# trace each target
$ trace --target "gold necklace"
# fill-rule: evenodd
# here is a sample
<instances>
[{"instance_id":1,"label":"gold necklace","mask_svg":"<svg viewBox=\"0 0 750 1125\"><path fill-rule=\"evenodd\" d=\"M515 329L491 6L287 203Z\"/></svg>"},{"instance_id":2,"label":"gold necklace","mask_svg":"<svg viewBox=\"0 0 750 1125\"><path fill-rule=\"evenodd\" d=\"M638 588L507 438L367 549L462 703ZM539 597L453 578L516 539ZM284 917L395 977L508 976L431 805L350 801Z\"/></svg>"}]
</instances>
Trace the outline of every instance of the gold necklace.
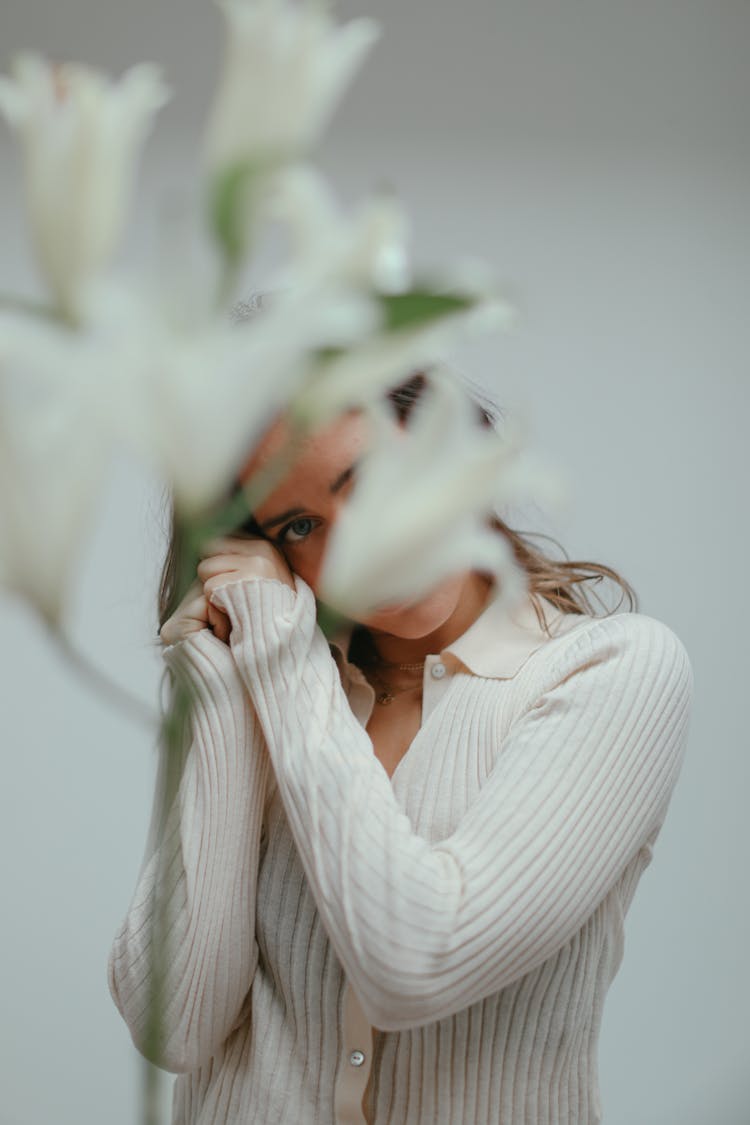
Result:
<instances>
[{"instance_id":1,"label":"gold necklace","mask_svg":"<svg viewBox=\"0 0 750 1125\"><path fill-rule=\"evenodd\" d=\"M418 672L423 673L425 661L411 663L397 662L387 662L379 659L377 651L371 642L364 644L364 652L358 662L361 668L369 673L370 677L376 681L377 689L375 703L381 705L390 705L396 696L422 688L422 675L418 683L406 687L396 688L382 677L378 669L384 668L405 672Z\"/></svg>"},{"instance_id":2,"label":"gold necklace","mask_svg":"<svg viewBox=\"0 0 750 1125\"><path fill-rule=\"evenodd\" d=\"M424 670L425 660L415 663L393 663L381 661L377 662L378 667L398 669L405 671L420 671Z\"/></svg>"},{"instance_id":3,"label":"gold necklace","mask_svg":"<svg viewBox=\"0 0 750 1125\"><path fill-rule=\"evenodd\" d=\"M376 681L376 685L379 689L376 693L376 703L380 705L389 705L396 696L412 691L421 690L422 686L421 676L418 683L398 688L386 681L371 664L368 669L371 678ZM385 665L387 666L398 667L402 670L423 670L424 662L419 665Z\"/></svg>"}]
</instances>

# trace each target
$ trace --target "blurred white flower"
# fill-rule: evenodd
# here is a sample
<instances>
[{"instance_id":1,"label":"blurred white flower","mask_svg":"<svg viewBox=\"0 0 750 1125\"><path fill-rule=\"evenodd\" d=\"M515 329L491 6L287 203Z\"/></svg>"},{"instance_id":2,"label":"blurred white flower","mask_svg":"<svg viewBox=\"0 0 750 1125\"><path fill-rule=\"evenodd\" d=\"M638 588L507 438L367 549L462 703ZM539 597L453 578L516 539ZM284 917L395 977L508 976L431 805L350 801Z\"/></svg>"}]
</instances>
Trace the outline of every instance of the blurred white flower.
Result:
<instances>
[{"instance_id":1,"label":"blurred white flower","mask_svg":"<svg viewBox=\"0 0 750 1125\"><path fill-rule=\"evenodd\" d=\"M61 311L74 319L83 286L108 262L119 241L125 221L140 146L149 129L156 110L163 105L168 95L156 68L145 64L132 68L116 83L94 69L72 64L56 66L33 54L20 54L14 61L12 79L0 78L0 109L20 137L24 156L26 197L37 260Z\"/></svg>"},{"instance_id":2,"label":"blurred white flower","mask_svg":"<svg viewBox=\"0 0 750 1125\"><path fill-rule=\"evenodd\" d=\"M410 225L405 208L388 192L365 201L349 216L342 211L327 183L313 167L302 163L283 168L271 181L265 205L265 216L280 223L290 238L291 258L269 281L272 288L296 294L300 300L311 299L324 288L355 289L371 296L376 324L348 349L328 349L315 368L295 407L298 416L317 426L350 406L369 402L416 368L444 361L458 341L479 332L510 327L516 311L496 294L488 269L470 261L456 267L455 276L414 287L408 248ZM391 323L385 307L388 300L402 300L401 310Z\"/></svg>"},{"instance_id":3,"label":"blurred white flower","mask_svg":"<svg viewBox=\"0 0 750 1125\"><path fill-rule=\"evenodd\" d=\"M371 309L355 297L296 302L293 295L284 295L246 325L232 324L210 311L208 304L181 309L173 294L151 293L142 278L138 285L110 282L90 285L82 302L86 330L74 330L55 321L7 313L0 314L0 585L27 599L51 625L60 625L86 535L105 482L114 450L124 447L156 471L171 488L182 516L190 518L219 500L267 424L284 407L307 372L310 352L332 338L346 344L371 322Z\"/></svg>"},{"instance_id":4,"label":"blurred white flower","mask_svg":"<svg viewBox=\"0 0 750 1125\"><path fill-rule=\"evenodd\" d=\"M345 89L380 32L376 22L361 17L338 27L318 0L218 0L227 20L226 56L209 123L206 145L209 164L214 170L258 159L290 159L314 144L325 127Z\"/></svg>"},{"instance_id":5,"label":"blurred white flower","mask_svg":"<svg viewBox=\"0 0 750 1125\"><path fill-rule=\"evenodd\" d=\"M28 600L51 626L59 626L97 500L106 482L112 447L102 376L102 359L82 335L54 325L6 315L0 318L0 584ZM109 365L117 362L115 355L106 357Z\"/></svg>"},{"instance_id":6,"label":"blurred white flower","mask_svg":"<svg viewBox=\"0 0 750 1125\"><path fill-rule=\"evenodd\" d=\"M501 298L488 290L484 296L459 292L455 295L461 298L453 309L425 319L416 318L412 324L392 329L381 323L380 331L371 332L356 345L322 359L295 404L295 410L312 424L320 425L345 409L358 405L366 406L377 401L385 391L406 378L415 370L445 364L458 345L478 333L507 329L513 322L514 310Z\"/></svg>"},{"instance_id":7,"label":"blurred white flower","mask_svg":"<svg viewBox=\"0 0 750 1125\"><path fill-rule=\"evenodd\" d=\"M97 300L87 304L87 322L118 357L118 366L106 374L108 399L116 432L122 442L163 477L172 490L182 516L195 516L222 496L264 430L287 405L308 373L310 352L332 339L346 341L360 334L371 321L371 310L354 296L339 295L334 301L323 291L316 300L296 301L293 294L277 296L246 324L232 323L209 308L208 302L180 309L167 295L149 291L143 283L138 287L99 286Z\"/></svg>"},{"instance_id":8,"label":"blurred white flower","mask_svg":"<svg viewBox=\"0 0 750 1125\"><path fill-rule=\"evenodd\" d=\"M507 437L479 427L473 404L456 377L445 368L431 375L432 388L415 407L407 429L396 425L392 415L376 405L370 409L373 425L371 449L358 470L355 486L332 531L321 577L321 598L337 610L353 617L421 596L442 579L471 567L497 575L502 598L511 606L526 589L526 576L514 559L507 540L486 525L499 501L539 492L540 485L552 483L532 465L526 471L518 462L520 447L518 432Z\"/></svg>"},{"instance_id":9,"label":"blurred white flower","mask_svg":"<svg viewBox=\"0 0 750 1125\"><path fill-rule=\"evenodd\" d=\"M384 192L363 202L350 217L343 213L326 180L310 165L296 164L281 170L274 178L268 194L268 216L286 227L291 239L292 260L271 283L280 288L308 289L314 291L323 284L335 284L362 287L388 293L403 292L411 281L408 249L409 223L406 211L394 195Z\"/></svg>"}]
</instances>

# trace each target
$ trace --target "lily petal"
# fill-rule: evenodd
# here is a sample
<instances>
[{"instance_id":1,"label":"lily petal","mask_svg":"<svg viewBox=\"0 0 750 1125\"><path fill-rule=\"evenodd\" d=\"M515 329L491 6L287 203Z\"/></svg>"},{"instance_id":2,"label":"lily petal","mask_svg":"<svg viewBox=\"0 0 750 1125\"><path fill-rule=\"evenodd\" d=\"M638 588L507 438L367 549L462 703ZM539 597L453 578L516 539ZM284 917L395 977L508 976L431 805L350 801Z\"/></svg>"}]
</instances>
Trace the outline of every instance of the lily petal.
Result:
<instances>
[{"instance_id":1,"label":"lily petal","mask_svg":"<svg viewBox=\"0 0 750 1125\"><path fill-rule=\"evenodd\" d=\"M370 19L355 19L340 27L334 23L321 5L307 0L292 4L287 0L218 0L226 20L226 45L224 66L211 113L206 138L206 151L209 168L216 169L275 156L288 160L311 147L319 138L351 79L380 33L378 25Z\"/></svg>"},{"instance_id":2,"label":"lily petal","mask_svg":"<svg viewBox=\"0 0 750 1125\"><path fill-rule=\"evenodd\" d=\"M495 573L510 600L525 588L526 581L502 535L487 526L505 475L510 473L514 451L498 434L478 427L468 395L456 378L443 369L434 376L432 391L415 407L409 427L403 431L383 409L372 406L372 452L362 462L352 494L339 516L331 534L321 578L321 598L336 609L353 617L372 612L378 606L419 596L440 580L465 569L482 569ZM513 493L519 492L524 481L521 470L514 466Z\"/></svg>"},{"instance_id":3,"label":"lily petal","mask_svg":"<svg viewBox=\"0 0 750 1125\"><path fill-rule=\"evenodd\" d=\"M56 67L35 54L19 54L13 64L13 79L0 80L0 110L19 135L24 157L27 202L32 236L39 265L62 313L75 320L83 288L110 260L123 231L140 148L157 109L167 100L167 92L156 67L144 64L130 69L117 84L91 68L70 64Z\"/></svg>"}]
</instances>

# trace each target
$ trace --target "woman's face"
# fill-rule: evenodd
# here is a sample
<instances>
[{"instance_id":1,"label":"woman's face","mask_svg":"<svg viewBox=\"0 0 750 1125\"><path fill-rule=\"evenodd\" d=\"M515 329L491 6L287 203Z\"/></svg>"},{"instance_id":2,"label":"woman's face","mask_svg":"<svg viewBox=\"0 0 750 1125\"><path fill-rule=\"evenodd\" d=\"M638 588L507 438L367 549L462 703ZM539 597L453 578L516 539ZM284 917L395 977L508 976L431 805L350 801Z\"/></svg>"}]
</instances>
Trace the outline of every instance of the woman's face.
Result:
<instances>
[{"instance_id":1,"label":"woman's face","mask_svg":"<svg viewBox=\"0 0 750 1125\"><path fill-rule=\"evenodd\" d=\"M366 418L360 411L350 411L305 440L293 467L273 490L254 510L254 516L264 533L283 554L290 568L306 582L316 595L328 537L351 491L358 461L367 449L368 431ZM443 581L421 599L376 612L360 621L369 628L396 636L413 639L426 636L440 627L454 613L469 573L463 573ZM263 467L288 441L289 429L283 420L272 426L239 474L243 481ZM377 521L373 519L372 536L378 536Z\"/></svg>"}]
</instances>

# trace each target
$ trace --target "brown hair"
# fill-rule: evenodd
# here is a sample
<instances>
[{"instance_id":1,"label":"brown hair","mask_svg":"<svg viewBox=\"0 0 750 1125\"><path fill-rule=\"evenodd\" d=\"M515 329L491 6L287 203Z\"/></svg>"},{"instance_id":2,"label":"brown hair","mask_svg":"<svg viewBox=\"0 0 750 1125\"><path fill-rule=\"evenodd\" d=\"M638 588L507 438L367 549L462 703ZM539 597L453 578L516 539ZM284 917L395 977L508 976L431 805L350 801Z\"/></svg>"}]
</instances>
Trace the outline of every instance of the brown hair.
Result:
<instances>
[{"instance_id":1,"label":"brown hair","mask_svg":"<svg viewBox=\"0 0 750 1125\"><path fill-rule=\"evenodd\" d=\"M561 545L543 533L514 530L496 514L490 524L509 541L516 561L527 574L529 593L541 627L546 629L541 598L567 614L591 614L599 617L590 598L595 598L608 615L619 611L624 596L628 601L628 612L638 611L638 597L632 586L611 567L588 561L570 560ZM185 564L185 546L172 502L170 540L162 571L158 595L159 627L176 611L179 589L178 577ZM430 381L428 369L412 372L409 378L388 393L399 420L405 422ZM499 409L474 385L469 391L476 404L481 426L497 429ZM584 584L599 585L605 577L621 589L621 598L614 610L609 610L596 592L584 588ZM532 538L547 539L556 544L563 556L561 560L551 557L528 541ZM262 534L251 516L237 529Z\"/></svg>"},{"instance_id":2,"label":"brown hair","mask_svg":"<svg viewBox=\"0 0 750 1125\"><path fill-rule=\"evenodd\" d=\"M542 598L567 614L598 614L591 599L595 599L607 615L618 612L624 598L628 599L628 611L633 612L638 610L638 596L633 587L613 569L603 564L579 560L570 560L561 545L551 537L539 532L522 532L512 528L496 514L490 524L509 541L516 561L528 576L529 593L541 627L547 630L541 602ZM405 421L427 385L428 371L418 371L389 394L400 420ZM496 429L501 411L475 384L468 388L478 410L480 426ZM621 589L621 597L614 610L609 610L597 593L583 588L584 583L599 585L605 578ZM528 542L532 537L546 539L556 544L563 557L557 560Z\"/></svg>"}]
</instances>

